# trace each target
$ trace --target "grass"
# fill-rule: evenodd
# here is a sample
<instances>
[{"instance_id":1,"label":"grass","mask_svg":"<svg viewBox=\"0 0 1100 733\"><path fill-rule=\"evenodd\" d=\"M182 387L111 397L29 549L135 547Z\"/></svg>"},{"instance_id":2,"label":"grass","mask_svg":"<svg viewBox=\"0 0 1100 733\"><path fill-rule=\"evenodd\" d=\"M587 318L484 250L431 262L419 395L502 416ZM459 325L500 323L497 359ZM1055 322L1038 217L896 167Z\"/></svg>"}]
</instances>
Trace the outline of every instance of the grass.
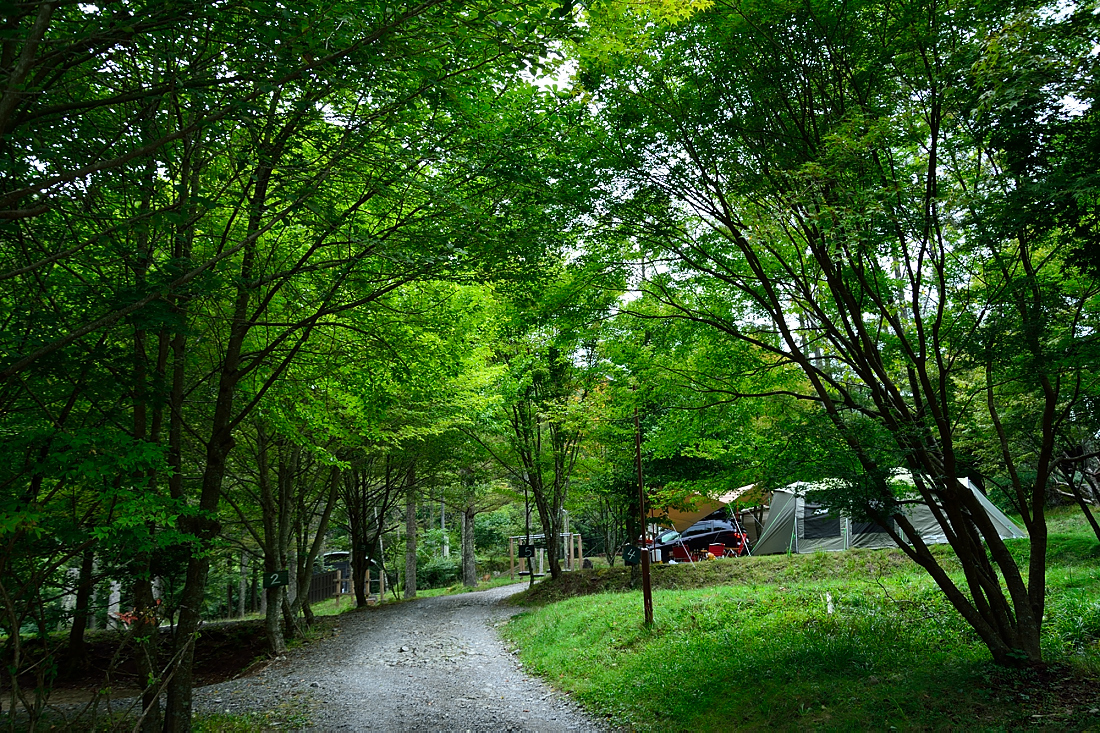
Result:
<instances>
[{"instance_id":1,"label":"grass","mask_svg":"<svg viewBox=\"0 0 1100 733\"><path fill-rule=\"evenodd\" d=\"M427 589L418 589L416 598L432 597L487 590L501 586L527 582L526 578L511 579L507 576L501 576L481 581L474 587L466 587L460 582L446 587Z\"/></svg>"},{"instance_id":2,"label":"grass","mask_svg":"<svg viewBox=\"0 0 1100 733\"><path fill-rule=\"evenodd\" d=\"M315 616L333 616L341 614L354 609L356 601L354 595L350 594L346 594L325 600L311 605L311 609Z\"/></svg>"},{"instance_id":3,"label":"grass","mask_svg":"<svg viewBox=\"0 0 1100 733\"><path fill-rule=\"evenodd\" d=\"M528 668L565 690L611 726L660 731L787 730L1100 730L1100 696L1096 693L1100 667L1100 564L1095 539L1068 512L1052 521L1048 610L1043 642L1050 666L1044 670L1007 670L990 664L988 652L927 576L899 551L862 551L801 556L720 560L697 565L657 566L653 572L655 623L649 630L641 625L641 593L629 590L629 573L616 569L569 574L561 584L541 583L524 596L533 609L517 617L506 630ZM937 548L946 563L954 559L947 548ZM1026 556L1026 541L1013 548Z\"/></svg>"},{"instance_id":4,"label":"grass","mask_svg":"<svg viewBox=\"0 0 1100 733\"><path fill-rule=\"evenodd\" d=\"M250 712L242 714L211 714L195 716L192 729L196 733L252 733L256 731L278 730L282 729L295 730L311 726L312 714L305 702L297 699L291 699L281 703L273 709L262 712Z\"/></svg>"},{"instance_id":5,"label":"grass","mask_svg":"<svg viewBox=\"0 0 1100 733\"><path fill-rule=\"evenodd\" d=\"M854 550L850 552L808 555L774 556L698 562L692 565L653 565L651 577L653 589L682 590L720 585L756 585L770 583L795 583L832 578L841 579L858 576L870 579L894 576L900 572L913 573L916 567L900 552L864 550ZM620 565L564 574L556 583L547 579L516 600L519 604L540 605L592 593L632 590L638 582L629 567ZM958 567L946 547L933 547L934 551L948 567Z\"/></svg>"}]
</instances>

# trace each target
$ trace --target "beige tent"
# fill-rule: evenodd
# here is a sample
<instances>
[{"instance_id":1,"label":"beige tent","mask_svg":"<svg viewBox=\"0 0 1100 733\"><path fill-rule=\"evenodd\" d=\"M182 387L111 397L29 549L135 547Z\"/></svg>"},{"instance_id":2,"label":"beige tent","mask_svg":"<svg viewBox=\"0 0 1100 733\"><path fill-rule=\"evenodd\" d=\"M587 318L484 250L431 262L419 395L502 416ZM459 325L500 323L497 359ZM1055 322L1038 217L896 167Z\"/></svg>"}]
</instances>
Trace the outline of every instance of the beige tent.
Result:
<instances>
[{"instance_id":1,"label":"beige tent","mask_svg":"<svg viewBox=\"0 0 1100 733\"><path fill-rule=\"evenodd\" d=\"M680 510L669 508L665 510L668 520L677 531L682 532L701 519L733 502L740 496L754 487L752 483L729 492L715 499L698 494L689 497L688 502L692 508L685 510ZM660 512L651 509L650 518L663 519Z\"/></svg>"}]
</instances>

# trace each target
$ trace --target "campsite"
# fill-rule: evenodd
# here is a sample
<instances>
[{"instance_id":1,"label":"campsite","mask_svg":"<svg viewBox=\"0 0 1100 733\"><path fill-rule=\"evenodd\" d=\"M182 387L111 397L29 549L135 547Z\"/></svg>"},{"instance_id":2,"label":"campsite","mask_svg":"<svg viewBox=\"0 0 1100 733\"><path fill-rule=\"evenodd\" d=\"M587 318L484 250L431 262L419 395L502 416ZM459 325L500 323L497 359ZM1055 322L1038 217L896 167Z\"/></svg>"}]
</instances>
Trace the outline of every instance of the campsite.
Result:
<instances>
[{"instance_id":1,"label":"campsite","mask_svg":"<svg viewBox=\"0 0 1100 733\"><path fill-rule=\"evenodd\" d=\"M159 733L266 728L441 730L970 730L1097 728L1091 695L1100 677L1100 12L1093 0L18 0L0 4L0 730Z\"/></svg>"},{"instance_id":2,"label":"campsite","mask_svg":"<svg viewBox=\"0 0 1100 733\"><path fill-rule=\"evenodd\" d=\"M1051 570L1051 612L1043 641L1052 663L1041 671L992 665L981 645L915 565L894 548L759 556L653 568L655 628L641 626L641 593L626 569L605 569L567 576L561 584L537 584L524 601L527 611L507 630L524 662L617 725L651 731L804 730L1096 730L1100 725L1100 705L1095 678L1096 640L1085 630L1100 619L1095 601L1100 592L1100 556L1080 516L1064 511L1052 517ZM941 545L935 550L947 560L951 550ZM1027 552L1018 541L1013 552Z\"/></svg>"}]
</instances>

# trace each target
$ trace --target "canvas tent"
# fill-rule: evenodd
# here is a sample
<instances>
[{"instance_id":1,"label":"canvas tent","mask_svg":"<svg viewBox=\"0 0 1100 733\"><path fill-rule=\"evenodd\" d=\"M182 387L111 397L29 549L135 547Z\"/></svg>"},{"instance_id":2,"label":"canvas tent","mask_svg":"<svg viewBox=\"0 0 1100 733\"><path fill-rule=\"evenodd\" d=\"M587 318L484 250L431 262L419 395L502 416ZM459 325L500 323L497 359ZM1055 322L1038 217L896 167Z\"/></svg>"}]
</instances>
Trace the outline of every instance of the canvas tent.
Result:
<instances>
[{"instance_id":1,"label":"canvas tent","mask_svg":"<svg viewBox=\"0 0 1100 733\"><path fill-rule=\"evenodd\" d=\"M729 492L715 499L696 494L689 498L688 503L690 507L683 510L668 508L661 512L652 509L649 513L651 518L663 520L666 515L667 519L677 531L682 532L698 521L730 504L743 494L754 487L752 483Z\"/></svg>"},{"instance_id":2,"label":"canvas tent","mask_svg":"<svg viewBox=\"0 0 1100 733\"><path fill-rule=\"evenodd\" d=\"M753 554L806 553L821 551L838 551L853 548L880 548L897 546L884 527L871 522L859 522L806 500L804 493L820 486L803 483L797 483L774 492L768 517L763 531L753 548ZM910 505L905 510L906 516L927 544L946 544L948 539L927 505ZM974 493L1002 538L1024 538L1025 534L984 496L972 483L964 479L960 482ZM898 477L903 481L909 477Z\"/></svg>"}]
</instances>

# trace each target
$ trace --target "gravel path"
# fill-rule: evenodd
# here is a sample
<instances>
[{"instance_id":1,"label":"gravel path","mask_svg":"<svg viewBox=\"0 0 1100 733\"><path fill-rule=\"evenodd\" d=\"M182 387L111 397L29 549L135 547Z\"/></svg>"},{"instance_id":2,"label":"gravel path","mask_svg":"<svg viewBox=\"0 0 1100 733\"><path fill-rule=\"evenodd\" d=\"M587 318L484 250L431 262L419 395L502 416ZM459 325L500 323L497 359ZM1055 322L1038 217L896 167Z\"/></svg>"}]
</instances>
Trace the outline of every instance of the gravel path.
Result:
<instances>
[{"instance_id":1,"label":"gravel path","mask_svg":"<svg viewBox=\"0 0 1100 733\"><path fill-rule=\"evenodd\" d=\"M519 584L478 592L428 598L340 616L338 634L288 653L255 676L194 690L195 711L240 713L281 709L312 722L311 730L332 731L378 730L383 731L595 731L607 729L585 715L572 701L522 671L516 658L506 649L495 630L517 611L499 601L526 586Z\"/></svg>"}]
</instances>

